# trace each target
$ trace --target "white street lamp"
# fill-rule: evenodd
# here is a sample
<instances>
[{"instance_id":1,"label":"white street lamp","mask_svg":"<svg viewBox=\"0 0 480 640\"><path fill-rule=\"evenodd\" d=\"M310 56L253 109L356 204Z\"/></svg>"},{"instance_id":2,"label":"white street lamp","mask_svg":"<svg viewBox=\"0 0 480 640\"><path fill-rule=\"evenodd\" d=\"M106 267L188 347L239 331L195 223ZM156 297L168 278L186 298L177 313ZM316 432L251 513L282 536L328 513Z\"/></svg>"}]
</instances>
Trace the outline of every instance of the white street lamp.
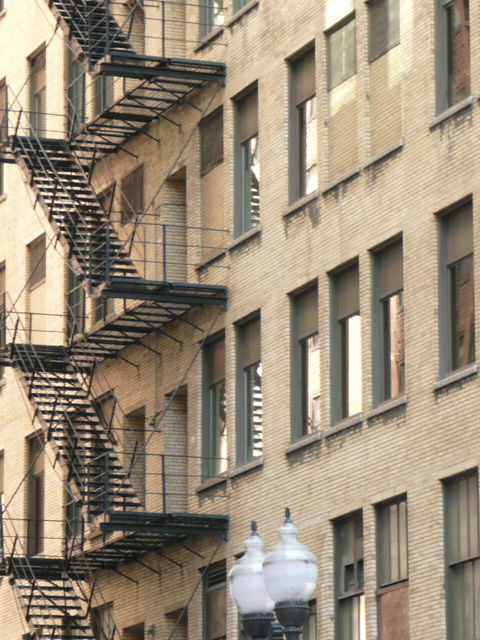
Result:
<instances>
[{"instance_id":1,"label":"white street lamp","mask_svg":"<svg viewBox=\"0 0 480 640\"><path fill-rule=\"evenodd\" d=\"M287 640L298 640L309 611L308 602L316 586L317 574L317 559L306 547L298 541L298 530L290 519L290 510L286 508L286 522L278 530L280 541L265 558L263 551L264 546L252 522L252 535L245 543L246 553L230 571L230 587L233 598L241 614L245 631L254 639L263 639L269 637L273 608L279 622L283 627Z\"/></svg>"}]
</instances>

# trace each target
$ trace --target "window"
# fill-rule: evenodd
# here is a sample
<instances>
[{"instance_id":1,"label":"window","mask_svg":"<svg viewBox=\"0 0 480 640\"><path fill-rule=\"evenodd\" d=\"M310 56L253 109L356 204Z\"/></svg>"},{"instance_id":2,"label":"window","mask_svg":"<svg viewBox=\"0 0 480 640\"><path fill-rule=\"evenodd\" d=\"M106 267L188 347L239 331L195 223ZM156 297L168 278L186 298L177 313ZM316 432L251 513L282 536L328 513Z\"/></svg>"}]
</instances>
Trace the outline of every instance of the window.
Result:
<instances>
[{"instance_id":1,"label":"window","mask_svg":"<svg viewBox=\"0 0 480 640\"><path fill-rule=\"evenodd\" d=\"M378 403L400 395L404 392L404 324L403 301L403 254L401 241L397 241L374 254L375 280L375 301L373 323L373 335L377 338L374 347L374 374L376 378L374 392L375 396L374 401Z\"/></svg>"},{"instance_id":2,"label":"window","mask_svg":"<svg viewBox=\"0 0 480 640\"><path fill-rule=\"evenodd\" d=\"M36 555L42 552L44 548L44 538L45 486L44 478L45 456L43 444L43 434L40 432L27 441L28 445L27 499L27 523L28 527L27 538L27 551L29 555Z\"/></svg>"},{"instance_id":3,"label":"window","mask_svg":"<svg viewBox=\"0 0 480 640\"><path fill-rule=\"evenodd\" d=\"M42 49L41 51L29 59L30 81L30 126L34 133L39 137L45 136L46 128L46 50Z\"/></svg>"},{"instance_id":4,"label":"window","mask_svg":"<svg viewBox=\"0 0 480 640\"><path fill-rule=\"evenodd\" d=\"M92 301L93 307L93 322L96 323L101 321L105 322L110 316L114 314L115 308L115 302L113 298L106 298L98 297Z\"/></svg>"},{"instance_id":5,"label":"window","mask_svg":"<svg viewBox=\"0 0 480 640\"><path fill-rule=\"evenodd\" d=\"M437 112L440 113L470 95L470 38L469 15L469 0L437 0Z\"/></svg>"},{"instance_id":6,"label":"window","mask_svg":"<svg viewBox=\"0 0 480 640\"><path fill-rule=\"evenodd\" d=\"M4 557L4 545L3 520L4 488L4 453L3 450L0 454L0 559L3 563Z\"/></svg>"},{"instance_id":7,"label":"window","mask_svg":"<svg viewBox=\"0 0 480 640\"><path fill-rule=\"evenodd\" d=\"M67 489L65 492L64 506L65 510L65 531L67 540L80 540L83 538L84 528L84 522L80 504L76 502L73 497Z\"/></svg>"},{"instance_id":8,"label":"window","mask_svg":"<svg viewBox=\"0 0 480 640\"><path fill-rule=\"evenodd\" d=\"M260 319L256 318L238 327L238 392L237 447L237 464L241 464L262 455L263 447L262 378L260 323Z\"/></svg>"},{"instance_id":9,"label":"window","mask_svg":"<svg viewBox=\"0 0 480 640\"><path fill-rule=\"evenodd\" d=\"M362 407L361 319L359 308L359 276L358 265L354 265L334 276L333 287L333 304L334 322L332 330L332 360L333 390L332 407L334 420L342 419L360 412Z\"/></svg>"},{"instance_id":10,"label":"window","mask_svg":"<svg viewBox=\"0 0 480 640\"><path fill-rule=\"evenodd\" d=\"M109 603L104 605L92 608L92 624L95 640L112 640L116 629L113 617L113 603Z\"/></svg>"},{"instance_id":11,"label":"window","mask_svg":"<svg viewBox=\"0 0 480 640\"><path fill-rule=\"evenodd\" d=\"M101 114L111 106L114 100L114 86L113 77L101 75L96 76L93 87L94 93L94 105L95 115Z\"/></svg>"},{"instance_id":12,"label":"window","mask_svg":"<svg viewBox=\"0 0 480 640\"><path fill-rule=\"evenodd\" d=\"M318 328L318 292L316 286L295 296L292 300L292 334L293 338L292 349L292 435L293 440L318 430L320 426L320 354Z\"/></svg>"},{"instance_id":13,"label":"window","mask_svg":"<svg viewBox=\"0 0 480 640\"><path fill-rule=\"evenodd\" d=\"M472 206L469 201L441 219L441 238L440 255L441 259L440 290L440 322L441 344L444 348L441 354L441 373L446 374L475 361L475 344L473 250Z\"/></svg>"},{"instance_id":14,"label":"window","mask_svg":"<svg viewBox=\"0 0 480 640\"><path fill-rule=\"evenodd\" d=\"M7 342L7 334L6 327L7 317L6 294L6 266L5 263L0 266L0 350L5 349ZM5 369L2 365L0 368L0 379L3 379L5 375Z\"/></svg>"},{"instance_id":15,"label":"window","mask_svg":"<svg viewBox=\"0 0 480 640\"><path fill-rule=\"evenodd\" d=\"M116 398L114 393L112 390L105 393L101 396L95 399L95 406L102 425L110 438L110 439L114 438L112 431L114 427L116 403Z\"/></svg>"},{"instance_id":16,"label":"window","mask_svg":"<svg viewBox=\"0 0 480 640\"><path fill-rule=\"evenodd\" d=\"M223 110L219 109L202 121L200 128L201 160L201 174L204 175L223 161Z\"/></svg>"},{"instance_id":17,"label":"window","mask_svg":"<svg viewBox=\"0 0 480 640\"><path fill-rule=\"evenodd\" d=\"M77 334L82 334L85 330L85 290L75 273L67 266L67 338L69 342Z\"/></svg>"},{"instance_id":18,"label":"window","mask_svg":"<svg viewBox=\"0 0 480 640\"><path fill-rule=\"evenodd\" d=\"M204 37L217 27L224 25L224 12L225 12L223 0L200 0L200 37Z\"/></svg>"},{"instance_id":19,"label":"window","mask_svg":"<svg viewBox=\"0 0 480 640\"><path fill-rule=\"evenodd\" d=\"M123 466L129 475L132 486L140 501L145 505L146 483L146 471L145 430L146 426L145 421L145 406L126 415L124 419L123 440Z\"/></svg>"},{"instance_id":20,"label":"window","mask_svg":"<svg viewBox=\"0 0 480 640\"><path fill-rule=\"evenodd\" d=\"M335 618L336 628L335 639L340 640L360 640L365 637L365 607L363 591L364 583L363 560L363 522L361 512L335 523L335 593L336 605Z\"/></svg>"},{"instance_id":21,"label":"window","mask_svg":"<svg viewBox=\"0 0 480 640\"><path fill-rule=\"evenodd\" d=\"M226 563L223 561L211 565L207 571L204 578L204 640L226 640L227 636L226 629Z\"/></svg>"},{"instance_id":22,"label":"window","mask_svg":"<svg viewBox=\"0 0 480 640\"><path fill-rule=\"evenodd\" d=\"M144 623L140 623L135 625L125 628L122 635L122 640L145 640L145 627Z\"/></svg>"},{"instance_id":23,"label":"window","mask_svg":"<svg viewBox=\"0 0 480 640\"><path fill-rule=\"evenodd\" d=\"M447 640L474 640L480 627L480 559L478 493L478 472L471 473L445 482L444 486L445 508L445 545L446 567L447 617Z\"/></svg>"},{"instance_id":24,"label":"window","mask_svg":"<svg viewBox=\"0 0 480 640\"><path fill-rule=\"evenodd\" d=\"M68 136L73 135L79 132L85 121L86 110L85 83L85 71L81 62L77 59L72 51L68 48L67 53L67 102L68 124Z\"/></svg>"},{"instance_id":25,"label":"window","mask_svg":"<svg viewBox=\"0 0 480 640\"><path fill-rule=\"evenodd\" d=\"M240 10L250 2L250 0L234 0L233 3L233 11L236 12Z\"/></svg>"},{"instance_id":26,"label":"window","mask_svg":"<svg viewBox=\"0 0 480 640\"><path fill-rule=\"evenodd\" d=\"M45 281L46 275L46 237L44 233L28 245L28 280L27 287L30 291Z\"/></svg>"},{"instance_id":27,"label":"window","mask_svg":"<svg viewBox=\"0 0 480 640\"><path fill-rule=\"evenodd\" d=\"M0 152L3 145L7 142L8 136L8 128L7 91L7 86L4 80L0 82ZM4 163L0 162L0 197L5 193L5 167Z\"/></svg>"},{"instance_id":28,"label":"window","mask_svg":"<svg viewBox=\"0 0 480 640\"><path fill-rule=\"evenodd\" d=\"M134 221L136 215L141 215L144 211L144 169L142 164L121 179L121 222L124 223Z\"/></svg>"},{"instance_id":29,"label":"window","mask_svg":"<svg viewBox=\"0 0 480 640\"><path fill-rule=\"evenodd\" d=\"M237 130L236 179L236 217L235 232L237 236L249 231L260 223L260 180L259 147L258 124L258 94L256 88L242 97L236 102Z\"/></svg>"},{"instance_id":30,"label":"window","mask_svg":"<svg viewBox=\"0 0 480 640\"><path fill-rule=\"evenodd\" d=\"M400 42L400 23L399 0L371 0L368 5L369 27L369 61L371 62L378 58Z\"/></svg>"},{"instance_id":31,"label":"window","mask_svg":"<svg viewBox=\"0 0 480 640\"><path fill-rule=\"evenodd\" d=\"M315 599L309 602L310 611L309 612L308 617L304 625L303 632L303 640L317 640L317 605Z\"/></svg>"},{"instance_id":32,"label":"window","mask_svg":"<svg viewBox=\"0 0 480 640\"><path fill-rule=\"evenodd\" d=\"M328 88L332 89L356 72L356 24L355 15L352 15L336 27L327 33L328 63Z\"/></svg>"},{"instance_id":33,"label":"window","mask_svg":"<svg viewBox=\"0 0 480 640\"><path fill-rule=\"evenodd\" d=\"M290 144L291 162L290 180L291 194L290 198L292 202L301 197L311 193L317 189L318 184L317 161L317 135L316 112L315 83L315 50L311 49L296 59L291 63L291 140Z\"/></svg>"},{"instance_id":34,"label":"window","mask_svg":"<svg viewBox=\"0 0 480 640\"><path fill-rule=\"evenodd\" d=\"M226 410L225 365L225 341L223 337L206 345L204 355L204 372L206 383L204 394L204 429L203 452L204 459L203 470L203 476L210 477L226 471L227 465L227 433Z\"/></svg>"}]
</instances>

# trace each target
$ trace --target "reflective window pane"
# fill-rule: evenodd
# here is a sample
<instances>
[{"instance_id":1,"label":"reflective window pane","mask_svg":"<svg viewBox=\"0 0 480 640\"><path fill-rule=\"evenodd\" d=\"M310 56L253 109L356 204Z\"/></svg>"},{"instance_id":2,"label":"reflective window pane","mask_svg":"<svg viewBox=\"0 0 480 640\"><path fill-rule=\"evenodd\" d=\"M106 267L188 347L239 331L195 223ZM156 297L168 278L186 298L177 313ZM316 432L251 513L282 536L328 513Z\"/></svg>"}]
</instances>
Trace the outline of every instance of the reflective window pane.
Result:
<instances>
[{"instance_id":1,"label":"reflective window pane","mask_svg":"<svg viewBox=\"0 0 480 640\"><path fill-rule=\"evenodd\" d=\"M342 378L342 419L360 412L362 407L362 373L361 350L361 319L358 313L341 321L341 356Z\"/></svg>"},{"instance_id":2,"label":"reflective window pane","mask_svg":"<svg viewBox=\"0 0 480 640\"><path fill-rule=\"evenodd\" d=\"M449 266L451 294L451 319L452 341L452 364L454 370L475 361L474 316L474 291L473 268L473 255L469 255Z\"/></svg>"},{"instance_id":3,"label":"reflective window pane","mask_svg":"<svg viewBox=\"0 0 480 640\"><path fill-rule=\"evenodd\" d=\"M444 9L445 13L444 17L446 33L447 93L447 106L451 106L470 95L470 45L469 22L469 0L455 0L446 4Z\"/></svg>"},{"instance_id":4,"label":"reflective window pane","mask_svg":"<svg viewBox=\"0 0 480 640\"><path fill-rule=\"evenodd\" d=\"M299 122L299 157L300 161L299 172L299 186L300 196L308 195L316 190L318 186L317 153L317 133L316 110L316 100L314 96L297 107Z\"/></svg>"},{"instance_id":5,"label":"reflective window pane","mask_svg":"<svg viewBox=\"0 0 480 640\"><path fill-rule=\"evenodd\" d=\"M405 372L404 367L404 325L403 302L403 293L399 292L388 297L382 301L383 349L384 366L383 367L384 379L383 400L395 397L403 393Z\"/></svg>"}]
</instances>

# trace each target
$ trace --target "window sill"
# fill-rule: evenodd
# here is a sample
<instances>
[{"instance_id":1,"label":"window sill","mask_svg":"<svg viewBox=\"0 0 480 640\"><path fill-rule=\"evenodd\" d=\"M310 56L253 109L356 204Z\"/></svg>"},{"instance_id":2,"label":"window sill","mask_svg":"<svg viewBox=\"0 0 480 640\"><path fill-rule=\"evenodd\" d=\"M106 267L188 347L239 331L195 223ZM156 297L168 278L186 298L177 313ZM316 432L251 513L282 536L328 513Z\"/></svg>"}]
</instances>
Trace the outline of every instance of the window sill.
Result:
<instances>
[{"instance_id":1,"label":"window sill","mask_svg":"<svg viewBox=\"0 0 480 640\"><path fill-rule=\"evenodd\" d=\"M257 225L257 226L253 228L239 236L230 243L227 248L229 252L230 251L234 250L256 236L261 234L261 225Z\"/></svg>"},{"instance_id":2,"label":"window sill","mask_svg":"<svg viewBox=\"0 0 480 640\"><path fill-rule=\"evenodd\" d=\"M478 370L478 367L476 363L471 364L466 366L449 374L445 377L438 381L433 384L434 391L436 391L455 383L463 380L466 378L477 374Z\"/></svg>"},{"instance_id":3,"label":"window sill","mask_svg":"<svg viewBox=\"0 0 480 640\"><path fill-rule=\"evenodd\" d=\"M367 420L378 416L384 413L407 404L407 399L406 395L402 395L383 402L373 409L367 412L365 416Z\"/></svg>"},{"instance_id":4,"label":"window sill","mask_svg":"<svg viewBox=\"0 0 480 640\"><path fill-rule=\"evenodd\" d=\"M209 478L202 483L196 490L197 494L212 488L219 486L227 482L227 476L225 471L223 474Z\"/></svg>"},{"instance_id":5,"label":"window sill","mask_svg":"<svg viewBox=\"0 0 480 640\"><path fill-rule=\"evenodd\" d=\"M322 191L322 195L326 195L330 192L342 185L342 183L345 183L357 177L361 174L361 167L356 167L355 169L339 178L339 179L327 185Z\"/></svg>"},{"instance_id":6,"label":"window sill","mask_svg":"<svg viewBox=\"0 0 480 640\"><path fill-rule=\"evenodd\" d=\"M213 256L204 262L196 266L195 269L198 273L208 269L210 267L214 266L214 263L224 258L226 254L226 249L220 250Z\"/></svg>"},{"instance_id":7,"label":"window sill","mask_svg":"<svg viewBox=\"0 0 480 640\"><path fill-rule=\"evenodd\" d=\"M323 435L326 437L336 434L349 429L356 426L361 426L363 422L363 413L359 413L354 415L347 418L341 420L331 427L324 430Z\"/></svg>"},{"instance_id":8,"label":"window sill","mask_svg":"<svg viewBox=\"0 0 480 640\"><path fill-rule=\"evenodd\" d=\"M286 455L288 455L311 445L322 440L322 432L318 431L304 436L289 445L285 451Z\"/></svg>"},{"instance_id":9,"label":"window sill","mask_svg":"<svg viewBox=\"0 0 480 640\"><path fill-rule=\"evenodd\" d=\"M225 22L225 27L230 27L240 20L244 15L248 13L259 4L259 0L251 0L247 4L235 13L232 17Z\"/></svg>"},{"instance_id":10,"label":"window sill","mask_svg":"<svg viewBox=\"0 0 480 640\"><path fill-rule=\"evenodd\" d=\"M376 596L380 596L384 594L389 592L407 588L408 586L408 579L404 579L404 580L378 588L375 593Z\"/></svg>"},{"instance_id":11,"label":"window sill","mask_svg":"<svg viewBox=\"0 0 480 640\"><path fill-rule=\"evenodd\" d=\"M463 100L444 111L439 115L433 119L429 126L430 130L434 129L437 126L443 122L459 112L472 106L473 102L473 98L470 96Z\"/></svg>"},{"instance_id":12,"label":"window sill","mask_svg":"<svg viewBox=\"0 0 480 640\"><path fill-rule=\"evenodd\" d=\"M231 479L236 477L247 473L253 470L263 467L263 455L250 461L234 469L228 474Z\"/></svg>"},{"instance_id":13,"label":"window sill","mask_svg":"<svg viewBox=\"0 0 480 640\"><path fill-rule=\"evenodd\" d=\"M287 208L283 215L284 218L288 217L293 214L299 211L304 207L317 199L319 195L317 189L311 193L298 199Z\"/></svg>"},{"instance_id":14,"label":"window sill","mask_svg":"<svg viewBox=\"0 0 480 640\"><path fill-rule=\"evenodd\" d=\"M46 278L43 278L43 279L33 285L28 287L28 292L30 293L34 291L46 283Z\"/></svg>"},{"instance_id":15,"label":"window sill","mask_svg":"<svg viewBox=\"0 0 480 640\"><path fill-rule=\"evenodd\" d=\"M0 196L0 203L4 202L7 198L7 194L5 193L1 195ZM0 17L1 19L1 15Z\"/></svg>"},{"instance_id":16,"label":"window sill","mask_svg":"<svg viewBox=\"0 0 480 640\"><path fill-rule=\"evenodd\" d=\"M4 16L5 18L6 13L6 9L3 9L0 13L0 21Z\"/></svg>"},{"instance_id":17,"label":"window sill","mask_svg":"<svg viewBox=\"0 0 480 640\"><path fill-rule=\"evenodd\" d=\"M398 151L402 150L404 145L404 140L402 137L397 143L393 145L385 151L384 151L370 159L364 166L364 168L369 168L379 162L386 159Z\"/></svg>"},{"instance_id":18,"label":"window sill","mask_svg":"<svg viewBox=\"0 0 480 640\"><path fill-rule=\"evenodd\" d=\"M224 26L218 26L213 29L207 34L200 39L200 43L195 47L194 51L197 52L201 50L210 44L214 40L220 36L224 31Z\"/></svg>"}]
</instances>

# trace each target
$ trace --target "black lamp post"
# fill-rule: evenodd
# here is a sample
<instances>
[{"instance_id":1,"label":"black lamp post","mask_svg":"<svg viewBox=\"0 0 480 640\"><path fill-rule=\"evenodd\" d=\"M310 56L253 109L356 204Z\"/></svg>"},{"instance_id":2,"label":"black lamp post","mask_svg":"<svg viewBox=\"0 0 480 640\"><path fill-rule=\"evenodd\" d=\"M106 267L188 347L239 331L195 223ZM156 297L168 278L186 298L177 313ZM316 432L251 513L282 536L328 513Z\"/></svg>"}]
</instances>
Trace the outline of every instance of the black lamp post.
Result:
<instances>
[{"instance_id":1,"label":"black lamp post","mask_svg":"<svg viewBox=\"0 0 480 640\"><path fill-rule=\"evenodd\" d=\"M246 553L231 569L229 576L231 594L240 613L245 632L254 640L264 640L271 637L271 627L274 620L273 611L283 628L286 640L299 640L301 632L309 611L308 601L315 589L317 576L317 562L315 556L303 545L298 541L298 531L290 518L290 512L287 507L285 523L278 530L280 541L266 557L263 551L264 544L258 535L256 523L252 521L252 534L245 544Z\"/></svg>"}]
</instances>

